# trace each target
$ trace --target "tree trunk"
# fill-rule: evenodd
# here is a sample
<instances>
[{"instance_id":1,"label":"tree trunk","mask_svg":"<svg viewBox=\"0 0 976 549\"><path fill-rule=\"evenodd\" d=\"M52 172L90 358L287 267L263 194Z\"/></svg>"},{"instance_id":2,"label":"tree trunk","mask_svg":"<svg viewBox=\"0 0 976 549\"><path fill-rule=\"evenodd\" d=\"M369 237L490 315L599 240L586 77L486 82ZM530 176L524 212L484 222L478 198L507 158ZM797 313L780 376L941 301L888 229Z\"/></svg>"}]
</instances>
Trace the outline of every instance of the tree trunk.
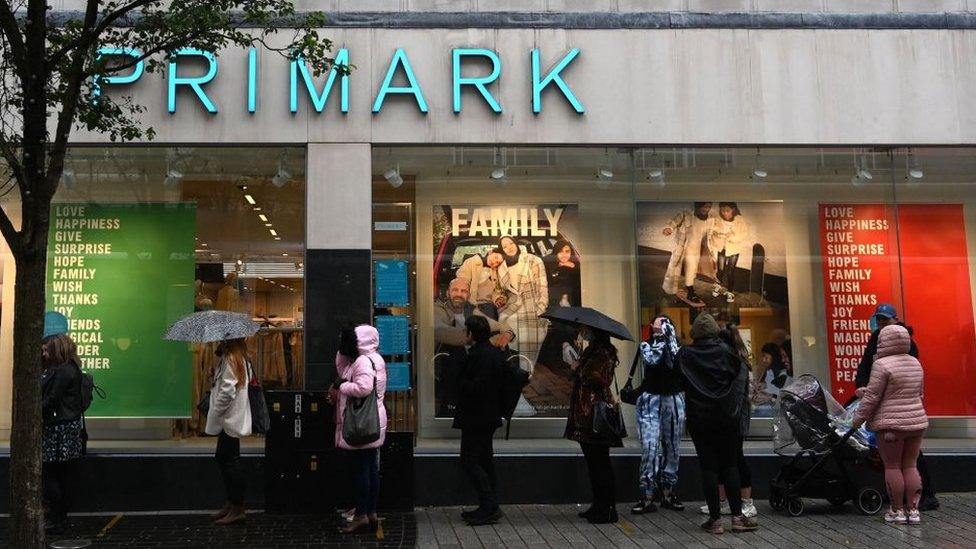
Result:
<instances>
[{"instance_id":1,"label":"tree trunk","mask_svg":"<svg viewBox=\"0 0 976 549\"><path fill-rule=\"evenodd\" d=\"M25 549L41 549L45 548L44 519L41 492L41 439L42 427L40 379L41 353L40 343L43 333L43 320L45 305L45 297L47 230L47 216L43 216L44 220L37 228L42 236L36 239L30 249L25 249L15 256L16 266L13 385L12 390L13 398L10 467L10 502L11 514L10 547Z\"/></svg>"}]
</instances>

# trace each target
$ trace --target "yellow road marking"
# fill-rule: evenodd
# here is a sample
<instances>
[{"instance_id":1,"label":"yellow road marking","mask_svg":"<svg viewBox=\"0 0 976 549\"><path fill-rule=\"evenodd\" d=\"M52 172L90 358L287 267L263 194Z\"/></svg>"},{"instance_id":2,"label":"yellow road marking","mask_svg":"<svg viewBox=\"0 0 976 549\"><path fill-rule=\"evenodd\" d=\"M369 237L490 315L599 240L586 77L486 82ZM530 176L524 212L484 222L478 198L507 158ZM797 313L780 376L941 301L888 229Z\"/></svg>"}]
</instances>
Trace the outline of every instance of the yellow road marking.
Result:
<instances>
[{"instance_id":1,"label":"yellow road marking","mask_svg":"<svg viewBox=\"0 0 976 549\"><path fill-rule=\"evenodd\" d=\"M117 525L119 521L123 518L123 514L121 513L113 517L106 525L96 536L96 538L101 538L105 536L110 529Z\"/></svg>"}]
</instances>

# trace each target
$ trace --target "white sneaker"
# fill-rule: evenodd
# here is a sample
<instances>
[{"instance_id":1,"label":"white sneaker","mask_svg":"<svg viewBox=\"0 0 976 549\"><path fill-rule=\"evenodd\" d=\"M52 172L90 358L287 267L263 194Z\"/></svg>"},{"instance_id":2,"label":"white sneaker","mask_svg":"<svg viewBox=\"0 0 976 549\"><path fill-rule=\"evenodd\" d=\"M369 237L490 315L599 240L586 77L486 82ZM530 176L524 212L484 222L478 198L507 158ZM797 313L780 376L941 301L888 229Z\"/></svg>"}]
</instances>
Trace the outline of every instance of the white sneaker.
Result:
<instances>
[{"instance_id":1,"label":"white sneaker","mask_svg":"<svg viewBox=\"0 0 976 549\"><path fill-rule=\"evenodd\" d=\"M907 518L907 523L912 525L916 525L921 524L921 520L920 513L918 509L913 509L909 511Z\"/></svg>"},{"instance_id":2,"label":"white sneaker","mask_svg":"<svg viewBox=\"0 0 976 549\"><path fill-rule=\"evenodd\" d=\"M757 508L756 508L752 499L742 499L742 513L744 517L751 518L756 517L758 514Z\"/></svg>"},{"instance_id":3,"label":"white sneaker","mask_svg":"<svg viewBox=\"0 0 976 549\"><path fill-rule=\"evenodd\" d=\"M902 524L906 523L907 519L903 510L894 511L890 509L884 514L884 521L887 523Z\"/></svg>"},{"instance_id":4,"label":"white sneaker","mask_svg":"<svg viewBox=\"0 0 976 549\"><path fill-rule=\"evenodd\" d=\"M720 513L723 515L731 515L731 510L729 504L727 500L721 501ZM709 511L707 504L700 507L701 514L708 515Z\"/></svg>"}]
</instances>

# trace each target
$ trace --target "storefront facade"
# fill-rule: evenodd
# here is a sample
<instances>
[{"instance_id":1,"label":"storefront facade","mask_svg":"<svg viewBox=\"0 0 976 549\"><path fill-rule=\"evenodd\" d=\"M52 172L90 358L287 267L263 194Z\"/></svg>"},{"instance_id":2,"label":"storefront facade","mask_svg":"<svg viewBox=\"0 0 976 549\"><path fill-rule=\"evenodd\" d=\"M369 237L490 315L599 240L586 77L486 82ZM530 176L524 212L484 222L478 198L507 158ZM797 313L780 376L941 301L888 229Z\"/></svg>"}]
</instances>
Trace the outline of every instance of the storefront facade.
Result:
<instances>
[{"instance_id":1,"label":"storefront facade","mask_svg":"<svg viewBox=\"0 0 976 549\"><path fill-rule=\"evenodd\" d=\"M478 309L511 328L519 361L534 375L511 431L515 438L560 438L570 385L561 345L572 336L537 318L548 306L581 305L598 308L640 334L656 314L667 313L686 334L693 316L704 310L745 329L760 377L781 372L817 375L841 401L850 396L874 306L891 302L915 331L927 373L926 405L936 417L930 436L967 437L976 423L976 334L973 327L976 244L976 33L967 16L863 18L823 14L816 20L757 13L733 26L716 15L695 20L618 14L453 14L414 12L400 29L393 14L362 17L337 13L335 28L323 29L352 73L317 77L274 53L232 50L211 57L184 51L166 75L109 84L104 94L130 93L148 108L144 123L157 131L154 142L115 146L99 135L77 131L52 230L49 305L71 316L92 370L112 389L95 425L101 439L182 439L197 428L191 410L200 389L206 351L145 343L178 314L209 307L249 312L267 324L256 346L265 376L282 388L323 389L332 377L336 332L346 322L376 322L391 343L384 352L401 377L390 399L396 427L426 438L450 438L454 315ZM4 283L0 335L0 372L9 377L13 284ZM637 347L625 341L619 345L622 382ZM0 391L0 434L9 428L9 390ZM451 307L452 281L461 278L469 291ZM760 394L754 400L757 417L770 414ZM4 258L4 280L12 281L12 261Z\"/></svg>"}]
</instances>

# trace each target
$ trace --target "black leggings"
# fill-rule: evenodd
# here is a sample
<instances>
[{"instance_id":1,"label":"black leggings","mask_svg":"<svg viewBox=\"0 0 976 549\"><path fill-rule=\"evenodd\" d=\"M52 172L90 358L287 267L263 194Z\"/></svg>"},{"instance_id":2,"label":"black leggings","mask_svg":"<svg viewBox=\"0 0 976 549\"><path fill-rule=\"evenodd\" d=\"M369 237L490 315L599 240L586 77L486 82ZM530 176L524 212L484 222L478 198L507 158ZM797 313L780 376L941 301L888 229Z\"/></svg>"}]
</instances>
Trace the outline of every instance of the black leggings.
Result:
<instances>
[{"instance_id":1,"label":"black leggings","mask_svg":"<svg viewBox=\"0 0 976 549\"><path fill-rule=\"evenodd\" d=\"M737 463L741 489L752 488L752 481L751 472L748 464L746 460L741 442L740 443Z\"/></svg>"},{"instance_id":2,"label":"black leggings","mask_svg":"<svg viewBox=\"0 0 976 549\"><path fill-rule=\"evenodd\" d=\"M615 480L609 456L609 445L580 443L587 465L593 499L593 508L598 509L615 506L616 502L615 489Z\"/></svg>"},{"instance_id":3,"label":"black leggings","mask_svg":"<svg viewBox=\"0 0 976 549\"><path fill-rule=\"evenodd\" d=\"M219 434L216 448L215 457L219 467L225 488L227 501L233 505L243 506L246 487L246 480L240 460L240 439L229 436L223 431Z\"/></svg>"},{"instance_id":4,"label":"black leggings","mask_svg":"<svg viewBox=\"0 0 976 549\"><path fill-rule=\"evenodd\" d=\"M727 429L689 426L690 431L700 463L703 493L712 519L720 518L720 502L718 484L724 485L732 516L741 516L741 485L739 471L739 457L742 445L740 434L735 426Z\"/></svg>"},{"instance_id":5,"label":"black leggings","mask_svg":"<svg viewBox=\"0 0 976 549\"><path fill-rule=\"evenodd\" d=\"M53 522L60 522L66 519L68 509L71 502L69 489L72 477L76 477L78 459L61 462L43 462L42 467L42 485L44 498L48 508L49 519Z\"/></svg>"},{"instance_id":6,"label":"black leggings","mask_svg":"<svg viewBox=\"0 0 976 549\"><path fill-rule=\"evenodd\" d=\"M735 271L739 258L739 254L727 255L723 249L718 255L717 262L717 276L720 284L730 291L735 291L734 282L735 284Z\"/></svg>"},{"instance_id":7,"label":"black leggings","mask_svg":"<svg viewBox=\"0 0 976 549\"><path fill-rule=\"evenodd\" d=\"M356 464L356 478L358 501L355 513L359 516L375 515L377 511L380 487L379 464L379 448L351 450Z\"/></svg>"}]
</instances>

